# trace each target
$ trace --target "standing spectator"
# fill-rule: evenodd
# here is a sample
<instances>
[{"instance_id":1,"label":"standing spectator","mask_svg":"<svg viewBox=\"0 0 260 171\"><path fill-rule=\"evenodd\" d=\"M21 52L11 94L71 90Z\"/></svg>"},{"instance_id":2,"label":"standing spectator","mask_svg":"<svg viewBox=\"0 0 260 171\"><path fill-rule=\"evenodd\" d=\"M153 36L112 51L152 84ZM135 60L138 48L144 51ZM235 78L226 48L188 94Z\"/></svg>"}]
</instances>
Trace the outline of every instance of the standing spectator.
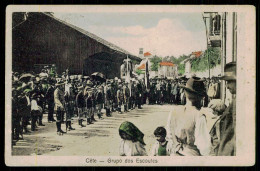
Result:
<instances>
[{"instance_id":1,"label":"standing spectator","mask_svg":"<svg viewBox=\"0 0 260 171\"><path fill-rule=\"evenodd\" d=\"M54 102L55 104L54 109L56 112L56 118L57 134L59 135L63 135L61 134L66 133L61 129L62 119L64 115L64 103L65 105L64 93L62 89L62 87L64 84L63 82L59 82L56 84L56 88L54 92Z\"/></svg>"},{"instance_id":2,"label":"standing spectator","mask_svg":"<svg viewBox=\"0 0 260 171\"><path fill-rule=\"evenodd\" d=\"M41 107L37 104L37 96L36 94L32 94L31 99L31 131L36 131L36 125L37 117L39 117L39 115L40 115L42 111Z\"/></svg>"},{"instance_id":3,"label":"standing spectator","mask_svg":"<svg viewBox=\"0 0 260 171\"><path fill-rule=\"evenodd\" d=\"M83 92L83 87L82 85L78 87L78 93L76 97L76 103L78 114L78 123L81 127L85 127L86 126L82 124L83 120L83 116L85 111L86 105L86 103Z\"/></svg>"},{"instance_id":4,"label":"standing spectator","mask_svg":"<svg viewBox=\"0 0 260 171\"><path fill-rule=\"evenodd\" d=\"M154 134L155 136L157 141L152 148L151 155L154 156L170 156L172 152L172 149L173 145L171 140L166 139L166 129L163 127L157 127L155 131L154 130Z\"/></svg>"},{"instance_id":5,"label":"standing spectator","mask_svg":"<svg viewBox=\"0 0 260 171\"><path fill-rule=\"evenodd\" d=\"M186 103L186 99L185 92L183 87L181 87L180 90L180 103L181 105L185 105ZM185 86L185 81L183 80L181 84L183 86Z\"/></svg>"},{"instance_id":6,"label":"standing spectator","mask_svg":"<svg viewBox=\"0 0 260 171\"><path fill-rule=\"evenodd\" d=\"M105 102L106 116L111 117L111 111L112 113L111 108L111 100L113 99L111 89L111 85L109 80L108 79L106 83L107 83L105 90L106 90L105 93Z\"/></svg>"},{"instance_id":7,"label":"standing spectator","mask_svg":"<svg viewBox=\"0 0 260 171\"><path fill-rule=\"evenodd\" d=\"M207 94L209 98L209 100L211 100L215 98L217 91L217 84L215 82L215 78L213 77L209 85L209 86Z\"/></svg>"},{"instance_id":8,"label":"standing spectator","mask_svg":"<svg viewBox=\"0 0 260 171\"><path fill-rule=\"evenodd\" d=\"M173 144L173 153L170 155L185 156L195 156L208 155L210 151L210 147L211 145L210 140L210 136L208 132L206 121L206 117L200 112L201 104L201 100L205 94L205 88L203 82L197 77L191 77L187 82L185 87L184 87L187 100L185 107L177 108L177 106L171 111L169 116L168 121L166 128L167 132L167 137L172 140Z\"/></svg>"},{"instance_id":9,"label":"standing spectator","mask_svg":"<svg viewBox=\"0 0 260 171\"><path fill-rule=\"evenodd\" d=\"M50 79L49 82L49 86L47 91L45 95L46 100L48 107L48 122L54 122L56 121L53 116L54 110L54 93L55 89L54 87L55 81L52 79Z\"/></svg>"},{"instance_id":10,"label":"standing spectator","mask_svg":"<svg viewBox=\"0 0 260 171\"><path fill-rule=\"evenodd\" d=\"M173 102L175 104L177 104L177 99L178 89L177 80L174 80L173 87L172 88Z\"/></svg>"},{"instance_id":11,"label":"standing spectator","mask_svg":"<svg viewBox=\"0 0 260 171\"><path fill-rule=\"evenodd\" d=\"M170 103L171 93L171 82L172 81L168 80L166 88L166 98L167 96L166 100L167 98L166 102L170 104L171 102Z\"/></svg>"},{"instance_id":12,"label":"standing spectator","mask_svg":"<svg viewBox=\"0 0 260 171\"><path fill-rule=\"evenodd\" d=\"M101 112L104 101L103 90L103 88L101 84L98 88L96 97L97 109L97 115L99 119L104 119L102 118L102 114Z\"/></svg>"},{"instance_id":13,"label":"standing spectator","mask_svg":"<svg viewBox=\"0 0 260 171\"><path fill-rule=\"evenodd\" d=\"M208 106L211 110L212 108L212 112L215 116L211 119L215 119L215 120L214 124L210 130L211 140L211 148L210 155L212 156L216 156L218 152L219 145L220 139L220 120L221 116L226 108L226 106L222 100L220 99L212 99Z\"/></svg>"},{"instance_id":14,"label":"standing spectator","mask_svg":"<svg viewBox=\"0 0 260 171\"><path fill-rule=\"evenodd\" d=\"M117 102L116 97L118 86L118 79L116 76L115 79L113 81L111 85L112 95L113 96L112 103L112 111L117 111L117 106L119 106L115 103Z\"/></svg>"},{"instance_id":15,"label":"standing spectator","mask_svg":"<svg viewBox=\"0 0 260 171\"><path fill-rule=\"evenodd\" d=\"M72 91L72 85L71 87L70 85L69 90L65 91L64 100L65 100L65 104L66 118L66 133L67 131L68 130L74 130L76 129L72 128L71 123L71 119L73 115L74 111L74 95Z\"/></svg>"},{"instance_id":16,"label":"standing spectator","mask_svg":"<svg viewBox=\"0 0 260 171\"><path fill-rule=\"evenodd\" d=\"M122 85L120 84L119 83L117 93L117 97L118 111L119 114L122 114L121 107L123 103L124 99L124 95L122 91Z\"/></svg>"},{"instance_id":17,"label":"standing spectator","mask_svg":"<svg viewBox=\"0 0 260 171\"><path fill-rule=\"evenodd\" d=\"M124 103L123 101L124 105L124 112L128 112L129 110L129 103L130 91L128 87L128 83L126 82L123 86L123 87Z\"/></svg>"},{"instance_id":18,"label":"standing spectator","mask_svg":"<svg viewBox=\"0 0 260 171\"><path fill-rule=\"evenodd\" d=\"M43 111L44 107L43 108L44 102L44 94L41 87L40 83L37 79L34 83L35 85L34 89L32 90L32 94L35 94L37 101L37 105L41 107L41 109L42 109L37 118L38 118L39 127L40 126L45 126L42 122L43 115Z\"/></svg>"},{"instance_id":19,"label":"standing spectator","mask_svg":"<svg viewBox=\"0 0 260 171\"><path fill-rule=\"evenodd\" d=\"M110 100L111 113L112 112L116 111L115 110L114 106L114 102L116 95L116 91L114 81L112 78L110 81L110 82L111 97L112 97Z\"/></svg>"},{"instance_id":20,"label":"standing spectator","mask_svg":"<svg viewBox=\"0 0 260 171\"><path fill-rule=\"evenodd\" d=\"M134 86L134 82L131 80L130 84L131 88L130 90L131 92L130 97L129 101L130 99L130 105L129 106L132 111L135 107L135 91L136 91Z\"/></svg>"},{"instance_id":21,"label":"standing spectator","mask_svg":"<svg viewBox=\"0 0 260 171\"><path fill-rule=\"evenodd\" d=\"M16 143L14 142L19 140L20 126L20 122L18 114L18 92L16 88L17 88L15 84L18 84L16 83L17 82L13 83L14 88L12 90L12 141L14 145Z\"/></svg>"},{"instance_id":22,"label":"standing spectator","mask_svg":"<svg viewBox=\"0 0 260 171\"><path fill-rule=\"evenodd\" d=\"M227 83L226 85L232 95L233 95L231 104L227 107L220 119L220 140L219 147L217 155L220 156L235 156L236 154L236 62L227 63L224 69L225 75L219 79L225 80Z\"/></svg>"},{"instance_id":23,"label":"standing spectator","mask_svg":"<svg viewBox=\"0 0 260 171\"><path fill-rule=\"evenodd\" d=\"M137 101L138 109L142 109L141 104L142 106L142 97L143 91L140 79L137 84L137 88L136 95Z\"/></svg>"},{"instance_id":24,"label":"standing spectator","mask_svg":"<svg viewBox=\"0 0 260 171\"><path fill-rule=\"evenodd\" d=\"M91 120L95 122L98 120L95 119L95 115L97 112L97 104L96 99L97 91L96 84L92 89L92 95L91 100L92 98L92 108L93 112L92 113Z\"/></svg>"},{"instance_id":25,"label":"standing spectator","mask_svg":"<svg viewBox=\"0 0 260 171\"><path fill-rule=\"evenodd\" d=\"M27 125L29 121L31 113L31 101L29 95L29 94L31 90L29 89L25 89L21 94L19 98L18 103L19 108L18 111L20 116L21 114L22 124L22 129L24 129L25 133L29 132L27 128Z\"/></svg>"}]
</instances>

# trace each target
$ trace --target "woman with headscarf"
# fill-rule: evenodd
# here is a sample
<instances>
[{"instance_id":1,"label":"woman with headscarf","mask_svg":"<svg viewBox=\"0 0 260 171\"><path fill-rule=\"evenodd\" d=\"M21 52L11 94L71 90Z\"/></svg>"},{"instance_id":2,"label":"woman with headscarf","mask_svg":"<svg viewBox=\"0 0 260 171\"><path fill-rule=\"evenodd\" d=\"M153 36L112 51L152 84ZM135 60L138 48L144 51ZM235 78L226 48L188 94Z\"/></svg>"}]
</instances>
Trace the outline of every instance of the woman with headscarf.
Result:
<instances>
[{"instance_id":1,"label":"woman with headscarf","mask_svg":"<svg viewBox=\"0 0 260 171\"><path fill-rule=\"evenodd\" d=\"M174 106L174 109L170 113L168 120L167 127L166 125L167 131L167 137L173 140L173 151L171 155L182 156L194 156L209 155L211 145L209 132L207 128L206 119L205 115L200 111L201 105L201 100L205 94L205 88L203 83L200 78L196 77L192 77L187 81L186 86L183 86L187 100L186 106Z\"/></svg>"},{"instance_id":2,"label":"woman with headscarf","mask_svg":"<svg viewBox=\"0 0 260 171\"><path fill-rule=\"evenodd\" d=\"M126 121L122 123L119 128L119 134L122 139L120 146L120 152L119 150L120 156L147 156L147 154L145 148L144 149L145 144L143 139L144 135L133 123Z\"/></svg>"}]
</instances>

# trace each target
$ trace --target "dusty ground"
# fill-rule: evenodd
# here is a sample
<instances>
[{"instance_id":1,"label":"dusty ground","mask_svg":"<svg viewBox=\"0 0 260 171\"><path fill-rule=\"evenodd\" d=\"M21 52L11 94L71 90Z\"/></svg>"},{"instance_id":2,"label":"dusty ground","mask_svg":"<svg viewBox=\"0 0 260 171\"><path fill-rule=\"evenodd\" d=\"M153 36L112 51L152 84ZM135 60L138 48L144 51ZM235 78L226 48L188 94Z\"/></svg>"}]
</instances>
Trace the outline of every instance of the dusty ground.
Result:
<instances>
[{"instance_id":1,"label":"dusty ground","mask_svg":"<svg viewBox=\"0 0 260 171\"><path fill-rule=\"evenodd\" d=\"M19 140L13 148L12 155L38 155L61 156L74 156L72 155L81 156L118 156L119 152L120 137L118 133L118 129L121 123L125 121L129 121L135 124L145 135L144 140L146 144L146 150L149 154L151 147L155 141L153 134L153 131L159 126L165 126L168 118L169 112L173 106L171 105L144 105L142 109L136 109L124 114L119 114L114 112L112 117L103 116L104 120L99 120L93 124L87 126L83 128L80 128L77 123L77 119L75 117L71 126L77 130L70 131L62 136L58 136L56 133L56 123L47 123L47 115L44 115L44 119L43 121L46 126L38 128L38 131L33 132L24 135L24 140ZM65 124L62 124L62 128L65 132ZM86 124L86 120L85 122L82 124Z\"/></svg>"}]
</instances>

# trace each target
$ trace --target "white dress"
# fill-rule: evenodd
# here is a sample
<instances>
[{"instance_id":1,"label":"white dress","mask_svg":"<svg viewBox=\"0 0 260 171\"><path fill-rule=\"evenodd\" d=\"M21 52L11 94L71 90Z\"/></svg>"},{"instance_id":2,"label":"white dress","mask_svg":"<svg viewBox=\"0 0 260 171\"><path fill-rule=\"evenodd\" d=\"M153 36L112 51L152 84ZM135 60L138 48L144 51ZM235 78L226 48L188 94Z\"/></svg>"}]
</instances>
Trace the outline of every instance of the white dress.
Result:
<instances>
[{"instance_id":1,"label":"white dress","mask_svg":"<svg viewBox=\"0 0 260 171\"><path fill-rule=\"evenodd\" d=\"M133 142L130 140L123 140L122 138L120 145L120 147L119 152L120 156L147 156L147 154L143 144L141 144L138 140L137 142Z\"/></svg>"}]
</instances>

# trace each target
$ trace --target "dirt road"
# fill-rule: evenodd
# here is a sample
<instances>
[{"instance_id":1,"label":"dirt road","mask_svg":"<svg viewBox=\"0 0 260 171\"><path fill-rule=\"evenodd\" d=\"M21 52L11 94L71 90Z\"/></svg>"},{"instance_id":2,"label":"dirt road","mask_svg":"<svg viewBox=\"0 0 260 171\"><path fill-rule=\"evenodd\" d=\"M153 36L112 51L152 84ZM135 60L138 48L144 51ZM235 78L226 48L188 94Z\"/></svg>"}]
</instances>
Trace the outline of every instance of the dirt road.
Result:
<instances>
[{"instance_id":1,"label":"dirt road","mask_svg":"<svg viewBox=\"0 0 260 171\"><path fill-rule=\"evenodd\" d=\"M99 120L95 123L82 128L78 126L76 117L73 120L72 128L73 126L77 130L70 131L62 136L58 136L56 133L56 123L47 123L47 115L44 115L44 123L46 126L38 128L38 131L27 134L24 135L24 140L19 140L13 148L13 155L39 155L62 156L74 156L72 155L81 156L118 156L119 152L120 137L118 133L118 129L121 123L125 121L129 121L135 124L145 135L144 140L146 144L146 150L149 152L154 141L153 131L159 126L165 126L171 105L144 105L142 109L135 109L123 114L113 113L113 117L106 117L105 115L103 120ZM65 124L63 124L62 128L65 132Z\"/></svg>"},{"instance_id":2,"label":"dirt road","mask_svg":"<svg viewBox=\"0 0 260 171\"><path fill-rule=\"evenodd\" d=\"M120 124L125 121L129 121L135 124L144 134L144 141L146 144L146 150L149 154L151 148L155 141L155 137L153 135L154 130L159 126L166 126L167 121L170 110L175 107L172 105L144 105L142 109L135 109L123 114L118 114L117 112L113 112L112 117L106 117L105 115L103 120L99 120L95 123L82 128L77 123L77 118L73 119L72 127L76 128L76 130L70 131L62 136L56 134L56 123L47 123L47 115L44 116L44 123L46 126L38 128L38 131L27 134L24 135L24 140L20 140L13 148L12 155L37 155L60 156L118 156L119 154L120 137L118 131ZM62 128L65 132L65 124L62 124ZM208 123L212 122L211 120L207 119ZM82 124L86 124L86 120L85 122Z\"/></svg>"}]
</instances>

